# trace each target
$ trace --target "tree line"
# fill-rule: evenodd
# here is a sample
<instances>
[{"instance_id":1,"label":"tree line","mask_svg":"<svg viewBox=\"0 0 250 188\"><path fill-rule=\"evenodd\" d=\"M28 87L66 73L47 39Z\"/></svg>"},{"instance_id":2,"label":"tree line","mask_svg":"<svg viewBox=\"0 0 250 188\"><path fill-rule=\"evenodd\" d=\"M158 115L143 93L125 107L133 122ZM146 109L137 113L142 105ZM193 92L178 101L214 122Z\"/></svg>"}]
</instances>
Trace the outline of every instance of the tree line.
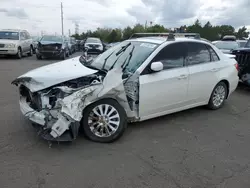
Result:
<instances>
[{"instance_id":1,"label":"tree line","mask_svg":"<svg viewBox=\"0 0 250 188\"><path fill-rule=\"evenodd\" d=\"M223 36L228 35L234 35L239 39L243 39L248 37L249 33L248 31L247 33L247 29L245 26L241 28L236 31L234 27L230 25L212 25L209 21L204 25L202 25L200 21L196 20L194 24L188 26L186 25L180 26L179 28L171 29L167 28L162 25L157 24L148 26L147 25L137 24L132 27L128 26L127 27L123 29L117 28L113 29L109 28L98 28L94 31L89 30L86 32L81 33L83 34L75 34L71 36L74 37L78 40L82 40L88 37L97 37L101 39L102 41L110 43L113 42L117 42L128 39L133 33L142 33L146 32L155 33L163 33L163 32L167 33L169 32L198 33L202 36L201 37L211 41L218 40L220 40Z\"/></svg>"}]
</instances>

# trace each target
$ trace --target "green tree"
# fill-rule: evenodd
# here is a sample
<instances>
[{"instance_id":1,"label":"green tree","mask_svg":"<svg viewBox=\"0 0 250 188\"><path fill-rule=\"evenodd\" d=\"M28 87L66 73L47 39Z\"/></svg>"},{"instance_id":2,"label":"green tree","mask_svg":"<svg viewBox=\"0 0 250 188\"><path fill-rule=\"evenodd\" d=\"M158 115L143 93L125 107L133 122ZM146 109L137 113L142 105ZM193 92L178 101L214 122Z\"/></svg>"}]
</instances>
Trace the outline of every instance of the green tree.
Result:
<instances>
[{"instance_id":1,"label":"green tree","mask_svg":"<svg viewBox=\"0 0 250 188\"><path fill-rule=\"evenodd\" d=\"M72 35L77 39L84 39L87 37L97 37L106 42L115 42L123 40L130 38L133 33L146 33L144 32L153 33L161 33L170 32L170 29L161 25L157 24L153 25L149 27L145 27L144 25L138 23L132 27L128 26L123 29L113 28L115 29L107 28L98 28L94 31L87 30L89 31L84 32L80 35ZM180 32L199 33L202 37L212 41L214 40L218 40L224 36L227 35L234 35L238 38L247 38L249 33L245 27L240 28L237 33L236 31L235 33L235 28L233 26L229 25L221 25L213 26L209 20L203 27L201 23L198 19L191 25L187 26L188 25L180 26L179 28Z\"/></svg>"},{"instance_id":2,"label":"green tree","mask_svg":"<svg viewBox=\"0 0 250 188\"><path fill-rule=\"evenodd\" d=\"M241 29L240 27L237 33L236 32L236 36L239 40L240 39L248 38L249 32L247 32L247 29L244 25Z\"/></svg>"},{"instance_id":3,"label":"green tree","mask_svg":"<svg viewBox=\"0 0 250 188\"><path fill-rule=\"evenodd\" d=\"M146 30L146 32L155 33L168 32L168 31L164 26L156 24L157 25L150 26L152 27L147 27Z\"/></svg>"},{"instance_id":4,"label":"green tree","mask_svg":"<svg viewBox=\"0 0 250 188\"><path fill-rule=\"evenodd\" d=\"M129 26L127 27L122 31L123 35L122 39L124 40L129 39L132 34L133 34L133 29Z\"/></svg>"}]
</instances>

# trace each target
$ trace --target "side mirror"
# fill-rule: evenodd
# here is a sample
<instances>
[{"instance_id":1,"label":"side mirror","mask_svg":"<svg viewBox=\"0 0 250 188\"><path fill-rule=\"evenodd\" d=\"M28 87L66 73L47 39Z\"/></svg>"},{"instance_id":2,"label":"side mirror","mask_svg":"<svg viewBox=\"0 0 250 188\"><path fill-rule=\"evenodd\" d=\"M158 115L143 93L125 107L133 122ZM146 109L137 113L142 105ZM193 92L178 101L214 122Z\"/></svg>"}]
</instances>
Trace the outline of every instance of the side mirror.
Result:
<instances>
[{"instance_id":1,"label":"side mirror","mask_svg":"<svg viewBox=\"0 0 250 188\"><path fill-rule=\"evenodd\" d=\"M150 69L154 72L158 72L162 70L163 70L163 66L162 62L154 62L152 63L151 64Z\"/></svg>"}]
</instances>

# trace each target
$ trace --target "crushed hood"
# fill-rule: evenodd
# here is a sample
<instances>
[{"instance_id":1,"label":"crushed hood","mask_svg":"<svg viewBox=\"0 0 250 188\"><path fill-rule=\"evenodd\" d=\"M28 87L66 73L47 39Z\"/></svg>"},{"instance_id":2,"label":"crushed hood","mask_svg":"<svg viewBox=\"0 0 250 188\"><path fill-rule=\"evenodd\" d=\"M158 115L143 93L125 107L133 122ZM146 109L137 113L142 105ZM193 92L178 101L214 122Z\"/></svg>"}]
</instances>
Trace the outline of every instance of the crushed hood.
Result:
<instances>
[{"instance_id":1,"label":"crushed hood","mask_svg":"<svg viewBox=\"0 0 250 188\"><path fill-rule=\"evenodd\" d=\"M74 58L55 63L35 69L28 72L20 76L13 81L12 84L17 84L21 83L23 84L30 89L31 92L35 92L40 90L45 89L54 85L67 81L85 76L87 76L97 72L97 70L91 69L81 64L79 61L80 56Z\"/></svg>"},{"instance_id":2,"label":"crushed hood","mask_svg":"<svg viewBox=\"0 0 250 188\"><path fill-rule=\"evenodd\" d=\"M48 41L39 41L39 43L43 45L54 44L62 44L62 42Z\"/></svg>"}]
</instances>

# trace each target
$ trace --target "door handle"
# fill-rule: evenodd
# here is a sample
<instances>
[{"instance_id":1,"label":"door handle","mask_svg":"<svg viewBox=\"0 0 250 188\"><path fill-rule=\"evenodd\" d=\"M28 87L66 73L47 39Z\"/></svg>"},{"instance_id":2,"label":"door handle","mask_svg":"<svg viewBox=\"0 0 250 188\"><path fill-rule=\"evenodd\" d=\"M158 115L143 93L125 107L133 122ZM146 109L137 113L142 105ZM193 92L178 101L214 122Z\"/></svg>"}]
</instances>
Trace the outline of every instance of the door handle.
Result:
<instances>
[{"instance_id":1,"label":"door handle","mask_svg":"<svg viewBox=\"0 0 250 188\"><path fill-rule=\"evenodd\" d=\"M219 68L214 68L209 71L214 72L215 72L219 71Z\"/></svg>"},{"instance_id":2,"label":"door handle","mask_svg":"<svg viewBox=\"0 0 250 188\"><path fill-rule=\"evenodd\" d=\"M186 79L187 77L187 75L179 75L181 76L177 77L179 80L182 79Z\"/></svg>"}]
</instances>

